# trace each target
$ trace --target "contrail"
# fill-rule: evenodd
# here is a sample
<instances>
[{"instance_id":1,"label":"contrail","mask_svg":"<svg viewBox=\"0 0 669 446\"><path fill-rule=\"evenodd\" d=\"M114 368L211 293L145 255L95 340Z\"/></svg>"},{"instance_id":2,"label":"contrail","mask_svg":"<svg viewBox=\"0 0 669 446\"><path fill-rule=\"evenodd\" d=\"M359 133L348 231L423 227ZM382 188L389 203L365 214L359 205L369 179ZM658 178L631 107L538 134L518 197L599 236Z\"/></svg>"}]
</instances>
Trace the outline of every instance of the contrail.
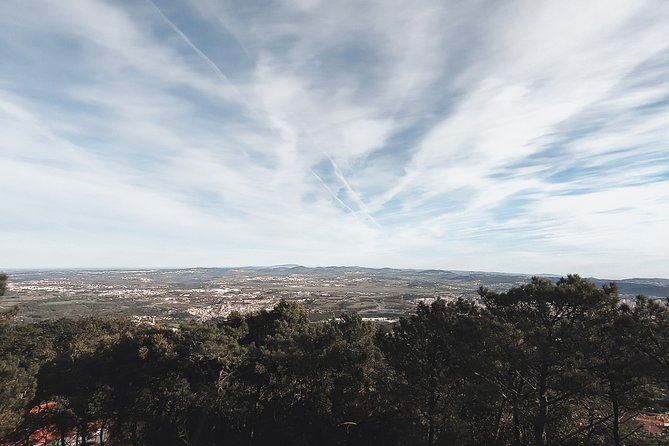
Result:
<instances>
[{"instance_id":1,"label":"contrail","mask_svg":"<svg viewBox=\"0 0 669 446\"><path fill-rule=\"evenodd\" d=\"M334 170L335 174L354 201L366 218L369 221L379 228L380 226L369 212L366 206L357 193L351 186L334 160L319 144L317 144L311 133L303 123L299 119L295 118L298 124L314 146L318 147L322 153L326 156ZM325 185L325 184L321 178L321 182ZM328 187L328 191L332 192ZM350 207L346 206L349 210L350 210ZM356 212L351 210L352 212L356 213ZM341 200L337 197L340 202Z\"/></svg>"},{"instance_id":2,"label":"contrail","mask_svg":"<svg viewBox=\"0 0 669 446\"><path fill-rule=\"evenodd\" d=\"M356 212L352 209L342 200L334 193L318 174L317 174L312 170L310 170L310 171L330 194L340 205L346 209L352 214L356 214Z\"/></svg>"},{"instance_id":3,"label":"contrail","mask_svg":"<svg viewBox=\"0 0 669 446\"><path fill-rule=\"evenodd\" d=\"M352 196L354 201L356 204L364 214L367 219L376 226L380 226L376 221L371 215L366 206L360 197L358 193L354 190L341 171L341 170L329 154L326 155L332 166L336 176L341 181L348 193Z\"/></svg>"},{"instance_id":4,"label":"contrail","mask_svg":"<svg viewBox=\"0 0 669 446\"><path fill-rule=\"evenodd\" d=\"M151 5L170 28L175 32L188 44L190 48L198 54L211 68L218 76L220 78L226 82L231 84L230 80L216 64L203 52L182 32L178 26L172 22L152 0L145 0Z\"/></svg>"},{"instance_id":5,"label":"contrail","mask_svg":"<svg viewBox=\"0 0 669 446\"><path fill-rule=\"evenodd\" d=\"M182 38L184 42L204 60L218 76L227 83L232 84L230 80L216 64L190 40L186 34L182 32L180 28L166 16L158 6L151 0L146 0L154 9L169 27ZM342 183L347 191L353 198L356 203L367 219L375 225L380 226L369 213L359 196L353 189L343 175L341 171L330 155L321 148L321 151L326 155L334 169L336 176ZM338 197L333 192L315 172L311 171L334 198L350 212L357 215L357 212L353 210ZM313 143L315 142L312 136L305 126L301 126Z\"/></svg>"},{"instance_id":6,"label":"contrail","mask_svg":"<svg viewBox=\"0 0 669 446\"><path fill-rule=\"evenodd\" d=\"M225 31L227 33L234 37L234 38L249 59L253 59L250 53L237 34L234 33L231 29L220 16L217 15L217 19Z\"/></svg>"}]
</instances>

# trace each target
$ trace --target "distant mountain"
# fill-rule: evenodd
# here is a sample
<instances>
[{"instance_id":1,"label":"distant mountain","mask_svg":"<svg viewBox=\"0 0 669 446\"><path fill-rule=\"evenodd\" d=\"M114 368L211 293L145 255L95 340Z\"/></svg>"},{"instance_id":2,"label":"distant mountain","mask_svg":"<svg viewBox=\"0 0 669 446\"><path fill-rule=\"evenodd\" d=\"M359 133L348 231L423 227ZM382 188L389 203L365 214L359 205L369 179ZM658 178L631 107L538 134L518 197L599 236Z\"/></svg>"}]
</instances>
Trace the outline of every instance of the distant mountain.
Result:
<instances>
[{"instance_id":1,"label":"distant mountain","mask_svg":"<svg viewBox=\"0 0 669 446\"><path fill-rule=\"evenodd\" d=\"M669 297L669 279L663 279L651 278L647 279L641 278L626 279L614 281L602 279L590 278L588 279L600 286L612 282L617 283L620 294L633 295L643 295L657 297Z\"/></svg>"},{"instance_id":2,"label":"distant mountain","mask_svg":"<svg viewBox=\"0 0 669 446\"><path fill-rule=\"evenodd\" d=\"M414 277L424 283L435 281L475 282L483 286L494 286L509 287L525 282L533 276L532 274L520 274L478 271L454 271L434 269L421 270L413 269L379 268L372 268L352 266L307 267L299 265L278 265L274 266L254 269L259 273L267 273L277 275L312 275L320 277L335 277L339 275L352 274L366 275L387 278L396 277ZM627 295L644 295L654 297L669 297L669 279L659 278L634 278L618 280L594 278L587 278L600 286L614 282L618 285L620 294ZM535 274L539 276L554 281L559 280L560 276L547 274Z\"/></svg>"},{"instance_id":3,"label":"distant mountain","mask_svg":"<svg viewBox=\"0 0 669 446\"><path fill-rule=\"evenodd\" d=\"M529 274L517 274L477 271L457 271L433 269L421 270L417 269L373 268L354 266L340 266L308 267L296 264L282 264L270 266L254 266L221 268L151 269L118 269L106 270L98 269L36 270L23 270L9 271L12 281L36 280L45 278L56 279L76 279L86 282L106 282L113 283L121 277L141 276L148 280L187 287L199 286L217 278L246 276L285 277L296 275L309 276L333 280L339 277L362 276L379 279L402 280L414 287L430 288L448 282L473 286L484 286L501 290L527 282L533 276ZM652 297L669 297L669 278L633 278L618 280L587 278L600 286L613 282L618 284L619 290L622 295L632 296L641 294ZM536 274L541 277L555 281L561 276L546 274Z\"/></svg>"}]
</instances>

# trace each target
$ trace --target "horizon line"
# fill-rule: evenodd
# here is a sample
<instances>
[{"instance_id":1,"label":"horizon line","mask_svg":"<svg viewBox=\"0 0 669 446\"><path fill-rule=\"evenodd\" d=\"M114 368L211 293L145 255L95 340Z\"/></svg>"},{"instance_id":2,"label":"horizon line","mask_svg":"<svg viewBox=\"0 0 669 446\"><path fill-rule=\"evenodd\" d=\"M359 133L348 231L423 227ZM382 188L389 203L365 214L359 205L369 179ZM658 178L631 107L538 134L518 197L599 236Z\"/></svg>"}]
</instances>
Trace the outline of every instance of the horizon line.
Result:
<instances>
[{"instance_id":1,"label":"horizon line","mask_svg":"<svg viewBox=\"0 0 669 446\"><path fill-rule=\"evenodd\" d=\"M216 269L244 269L283 268L287 269L296 268L318 269L337 268L354 268L372 270L383 270L414 271L419 272L432 271L462 273L475 273L524 276L529 277L564 277L575 274L587 279L619 281L640 279L647 280L669 280L669 278L661 277L642 277L638 276L613 279L584 275L574 272L562 274L545 272L537 273L496 271L429 268L401 267L372 267L356 265L326 265L310 266L291 263L287 264L257 265L213 266L159 266L155 267L149 266L116 266L56 267L34 267L0 268L0 272L42 272L51 271L55 272L62 271L97 271L101 272L110 271L150 271Z\"/></svg>"}]
</instances>

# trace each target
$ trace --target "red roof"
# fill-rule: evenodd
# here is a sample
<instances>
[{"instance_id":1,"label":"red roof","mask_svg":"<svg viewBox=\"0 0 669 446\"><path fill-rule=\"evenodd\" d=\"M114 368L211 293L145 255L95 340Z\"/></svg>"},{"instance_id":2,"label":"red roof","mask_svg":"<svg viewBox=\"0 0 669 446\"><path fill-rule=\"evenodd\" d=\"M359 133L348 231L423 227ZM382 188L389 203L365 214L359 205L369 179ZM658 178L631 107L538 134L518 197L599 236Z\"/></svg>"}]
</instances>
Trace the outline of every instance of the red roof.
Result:
<instances>
[{"instance_id":1,"label":"red roof","mask_svg":"<svg viewBox=\"0 0 669 446\"><path fill-rule=\"evenodd\" d=\"M32 446L44 446L48 443L60 440L60 432L55 425L40 428L31 433L28 438L28 444ZM57 407L58 403L53 401L44 401L33 407L29 413L32 415L38 415L43 414ZM104 424L102 420L95 420L87 423L88 431L94 431L100 429ZM0 443L0 446L26 446L25 438L16 442ZM65 438L73 438L76 434L76 429L72 429L65 434Z\"/></svg>"}]
</instances>

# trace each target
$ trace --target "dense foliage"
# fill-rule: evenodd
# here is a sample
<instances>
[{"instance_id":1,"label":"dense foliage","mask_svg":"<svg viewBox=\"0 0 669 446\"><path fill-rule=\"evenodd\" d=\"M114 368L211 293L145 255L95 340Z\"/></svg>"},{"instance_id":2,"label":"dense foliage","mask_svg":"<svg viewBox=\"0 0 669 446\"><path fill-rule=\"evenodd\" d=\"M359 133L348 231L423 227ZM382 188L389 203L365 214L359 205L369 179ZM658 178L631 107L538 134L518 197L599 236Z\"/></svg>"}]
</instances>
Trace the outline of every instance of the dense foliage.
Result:
<instances>
[{"instance_id":1,"label":"dense foliage","mask_svg":"<svg viewBox=\"0 0 669 446\"><path fill-rule=\"evenodd\" d=\"M176 327L137 325L126 320L88 318L59 320L34 324L12 323L9 312L0 322L0 438L22 445L36 430L49 430L64 441L73 432L84 439L94 420L108 434L97 442L112 445L422 445L623 445L662 444L666 437L645 435L634 418L642 411L664 411L669 373L669 310L663 305L639 296L633 308L620 304L615 286L600 288L577 276L569 276L555 283L537 278L502 294L481 288L482 307L465 300L419 304L415 313L393 325L377 325L351 313L324 323L310 323L305 310L298 304L283 301L271 310L249 315L234 314L224 320L184 323ZM43 411L30 410L41 403Z\"/></svg>"}]
</instances>

